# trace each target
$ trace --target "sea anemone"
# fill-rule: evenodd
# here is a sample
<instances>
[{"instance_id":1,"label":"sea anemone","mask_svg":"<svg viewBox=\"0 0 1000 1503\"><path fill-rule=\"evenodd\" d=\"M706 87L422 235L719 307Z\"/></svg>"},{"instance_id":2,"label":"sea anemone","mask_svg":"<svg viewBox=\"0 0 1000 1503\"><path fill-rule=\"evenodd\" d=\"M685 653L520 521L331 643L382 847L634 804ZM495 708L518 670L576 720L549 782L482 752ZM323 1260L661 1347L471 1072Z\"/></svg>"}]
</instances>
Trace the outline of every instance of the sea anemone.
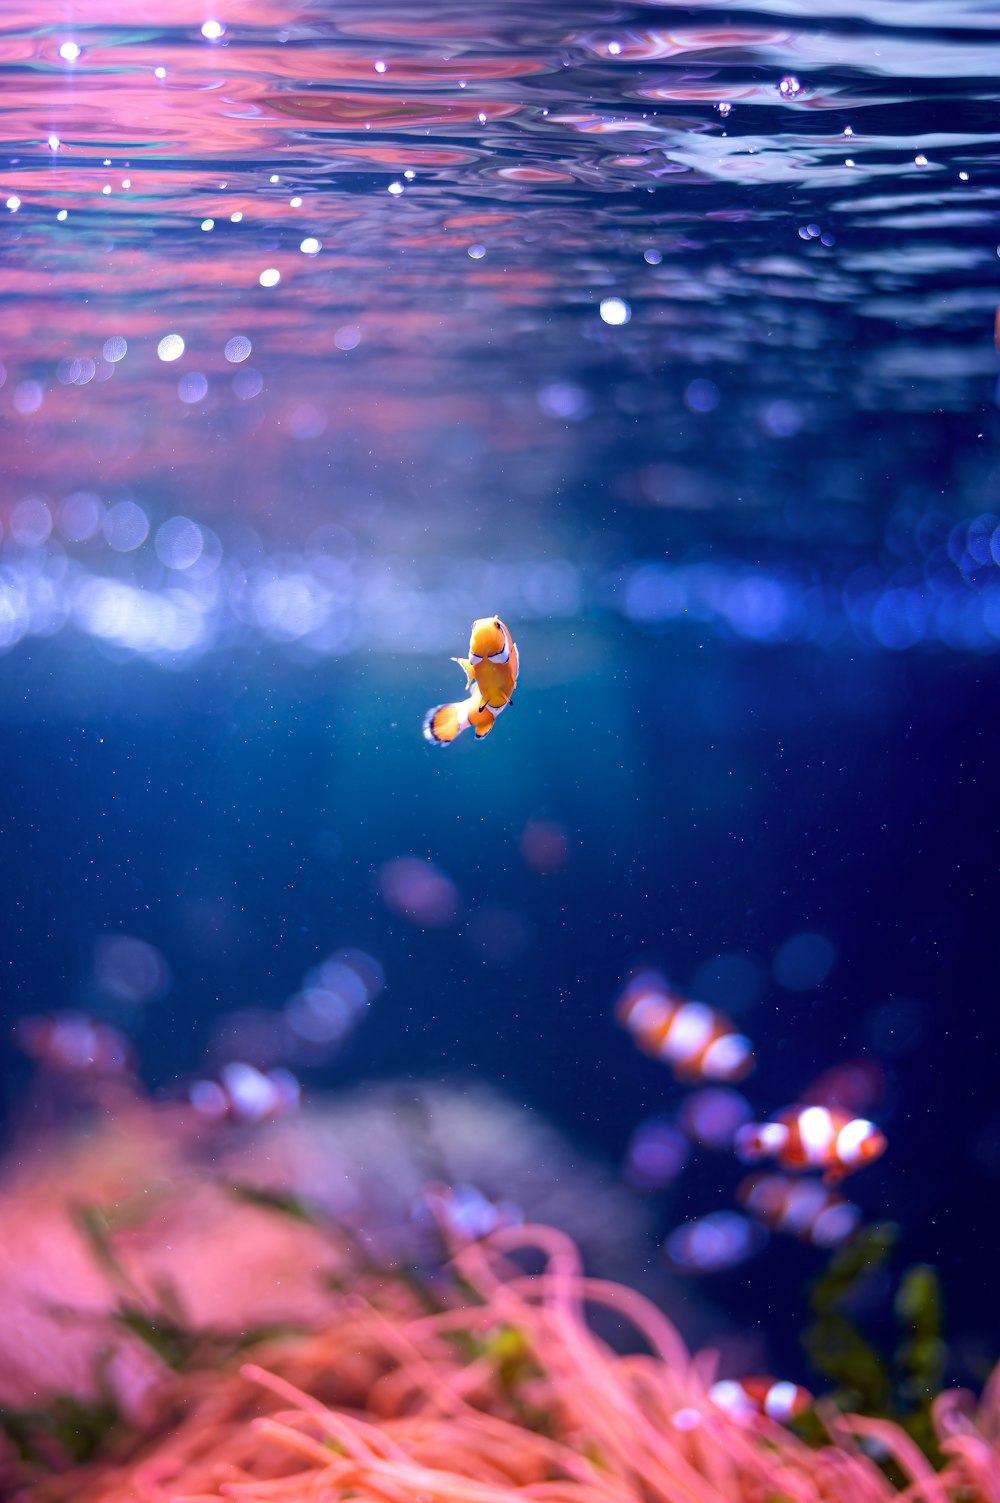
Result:
<instances>
[{"instance_id":1,"label":"sea anemone","mask_svg":"<svg viewBox=\"0 0 1000 1503\"><path fill-rule=\"evenodd\" d=\"M304 1163L288 1178L299 1139L284 1132L221 1140L185 1111L139 1103L80 1143L56 1141L9 1170L0 1198L4 1237L0 1249L0 1495L31 1503L199 1503L230 1497L250 1503L783 1503L996 1503L1000 1496L1000 1378L993 1377L977 1407L967 1393L944 1392L929 1411L935 1434L924 1451L904 1429L884 1417L850 1415L821 1400L802 1436L761 1415L732 1414L712 1401L716 1353L691 1355L670 1319L640 1291L589 1271L572 1236L545 1224L470 1226L447 1183L423 1187L422 1205L434 1218L436 1257L415 1258L389 1217L391 1259L373 1256L384 1240L338 1220L330 1206L303 1197ZM365 1176L355 1216L380 1204ZM299 1126L313 1143L314 1118Z\"/></svg>"},{"instance_id":2,"label":"sea anemone","mask_svg":"<svg viewBox=\"0 0 1000 1503\"><path fill-rule=\"evenodd\" d=\"M1000 1494L1000 1383L993 1381L974 1415L962 1394L943 1394L935 1413L945 1466L937 1473L905 1433L890 1423L824 1412L829 1441L815 1448L765 1418L738 1423L709 1400L715 1362L710 1355L690 1357L671 1323L642 1296L618 1284L586 1276L571 1239L549 1227L524 1225L453 1249L450 1280L432 1301L391 1279L342 1291L326 1325L306 1337L271 1342L253 1363L192 1374L164 1387L156 1420L143 1437L132 1436L117 1460L48 1480L31 1497L53 1503L202 1503L229 1497L248 1503L299 1503L358 1498L366 1503L744 1503L881 1503L902 1497L917 1503L993 1503ZM590 1316L599 1310L632 1329L644 1350L623 1355L593 1332ZM525 1259L545 1259L541 1272L525 1272Z\"/></svg>"}]
</instances>

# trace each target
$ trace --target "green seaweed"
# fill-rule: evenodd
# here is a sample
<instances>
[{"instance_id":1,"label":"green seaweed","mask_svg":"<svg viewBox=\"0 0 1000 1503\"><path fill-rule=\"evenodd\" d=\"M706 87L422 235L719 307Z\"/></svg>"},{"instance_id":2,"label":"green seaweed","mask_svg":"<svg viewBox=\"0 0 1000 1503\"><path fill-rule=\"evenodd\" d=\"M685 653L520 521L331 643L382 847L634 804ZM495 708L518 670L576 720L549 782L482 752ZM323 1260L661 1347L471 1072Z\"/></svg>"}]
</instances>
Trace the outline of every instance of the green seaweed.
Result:
<instances>
[{"instance_id":1,"label":"green seaweed","mask_svg":"<svg viewBox=\"0 0 1000 1503\"><path fill-rule=\"evenodd\" d=\"M324 1226L324 1218L303 1199L290 1193L259 1188L243 1182L230 1181L224 1186L236 1199L258 1208L268 1210L314 1226Z\"/></svg>"},{"instance_id":2,"label":"green seaweed","mask_svg":"<svg viewBox=\"0 0 1000 1503\"><path fill-rule=\"evenodd\" d=\"M113 1313L116 1322L150 1348L167 1366L179 1371L191 1365L192 1358L202 1338L186 1330L164 1311L147 1309L127 1302L121 1302Z\"/></svg>"},{"instance_id":3,"label":"green seaweed","mask_svg":"<svg viewBox=\"0 0 1000 1503\"><path fill-rule=\"evenodd\" d=\"M948 1352L942 1333L943 1313L939 1277L933 1268L919 1263L904 1270L898 1280L892 1305L899 1334L894 1350L885 1355L863 1332L847 1308L865 1280L886 1264L898 1238L898 1228L888 1222L866 1227L833 1254L825 1271L807 1290L811 1319L801 1338L812 1367L834 1386L829 1396L839 1408L874 1418L887 1419L901 1426L936 1466L942 1461L931 1421L931 1407L941 1390ZM797 1433L812 1443L821 1439L822 1425L810 1410L796 1422Z\"/></svg>"},{"instance_id":4,"label":"green seaweed","mask_svg":"<svg viewBox=\"0 0 1000 1503\"><path fill-rule=\"evenodd\" d=\"M55 1395L44 1409L22 1409L0 1408L0 1429L6 1434L22 1463L32 1466L50 1465L54 1449L64 1463L83 1464L99 1454L121 1422L120 1412L111 1394L102 1390L96 1398L87 1400L68 1395Z\"/></svg>"}]
</instances>

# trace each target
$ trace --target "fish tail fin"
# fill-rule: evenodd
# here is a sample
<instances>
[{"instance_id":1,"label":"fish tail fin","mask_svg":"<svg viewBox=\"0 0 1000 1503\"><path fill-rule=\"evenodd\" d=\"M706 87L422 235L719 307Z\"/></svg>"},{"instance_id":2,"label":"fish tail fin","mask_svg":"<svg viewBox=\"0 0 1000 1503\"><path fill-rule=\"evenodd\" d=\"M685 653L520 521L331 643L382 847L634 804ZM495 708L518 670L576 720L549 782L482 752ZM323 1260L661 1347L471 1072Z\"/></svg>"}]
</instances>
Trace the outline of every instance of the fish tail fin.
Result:
<instances>
[{"instance_id":1,"label":"fish tail fin","mask_svg":"<svg viewBox=\"0 0 1000 1503\"><path fill-rule=\"evenodd\" d=\"M423 733L425 739L433 745L445 745L453 742L469 723L467 703L463 702L444 704L431 709L424 718Z\"/></svg>"},{"instance_id":2,"label":"fish tail fin","mask_svg":"<svg viewBox=\"0 0 1000 1503\"><path fill-rule=\"evenodd\" d=\"M740 1160L744 1162L754 1162L765 1157L767 1152L761 1123L749 1123L740 1128L736 1135L734 1145L736 1153Z\"/></svg>"},{"instance_id":3,"label":"fish tail fin","mask_svg":"<svg viewBox=\"0 0 1000 1503\"><path fill-rule=\"evenodd\" d=\"M477 722L475 726L475 731L476 739L482 739L489 734L495 723L495 717L488 713L490 707L486 707L482 713L482 717Z\"/></svg>"},{"instance_id":4,"label":"fish tail fin","mask_svg":"<svg viewBox=\"0 0 1000 1503\"><path fill-rule=\"evenodd\" d=\"M475 678L473 668L470 659L459 657L451 658L462 668L466 675L466 687L471 688Z\"/></svg>"}]
</instances>

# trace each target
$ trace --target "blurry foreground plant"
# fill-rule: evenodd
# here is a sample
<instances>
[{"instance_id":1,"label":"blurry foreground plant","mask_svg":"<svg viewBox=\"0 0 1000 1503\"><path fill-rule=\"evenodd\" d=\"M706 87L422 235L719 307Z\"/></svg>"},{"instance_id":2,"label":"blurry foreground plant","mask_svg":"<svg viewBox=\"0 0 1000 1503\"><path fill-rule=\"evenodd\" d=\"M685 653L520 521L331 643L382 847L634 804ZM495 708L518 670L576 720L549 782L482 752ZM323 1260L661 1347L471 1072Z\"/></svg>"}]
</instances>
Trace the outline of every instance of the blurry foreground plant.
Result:
<instances>
[{"instance_id":1,"label":"blurry foreground plant","mask_svg":"<svg viewBox=\"0 0 1000 1503\"><path fill-rule=\"evenodd\" d=\"M886 1503L901 1496L918 1503L993 1503L1000 1494L1000 1384L993 1382L975 1414L960 1393L939 1395L932 1416L944 1466L937 1474L904 1429L888 1421L827 1412L828 1436L815 1447L769 1421L737 1422L707 1398L715 1366L709 1354L690 1358L672 1325L645 1298L618 1284L585 1276L572 1241L549 1227L509 1227L453 1249L452 1278L440 1284L431 1304L394 1277L366 1279L334 1296L326 1318L311 1332L262 1342L255 1363L240 1366L230 1357L165 1379L146 1425L121 1434L102 1461L33 1483L32 1503L201 1503L225 1497L256 1503L357 1499L381 1503L666 1503ZM599 1309L640 1335L644 1352L620 1356L594 1335L588 1315ZM544 1267L536 1274L523 1269L541 1254ZM887 1476L886 1464L899 1473L901 1487Z\"/></svg>"}]
</instances>

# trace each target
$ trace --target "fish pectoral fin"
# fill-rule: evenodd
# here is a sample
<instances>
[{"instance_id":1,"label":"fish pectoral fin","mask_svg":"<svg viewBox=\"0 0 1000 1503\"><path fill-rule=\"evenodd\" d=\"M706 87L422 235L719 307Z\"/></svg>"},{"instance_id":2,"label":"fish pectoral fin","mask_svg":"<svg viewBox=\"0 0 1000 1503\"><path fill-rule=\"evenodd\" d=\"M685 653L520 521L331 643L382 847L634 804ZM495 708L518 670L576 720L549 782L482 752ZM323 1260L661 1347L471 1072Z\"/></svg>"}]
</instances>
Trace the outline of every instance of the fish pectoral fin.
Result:
<instances>
[{"instance_id":1,"label":"fish pectoral fin","mask_svg":"<svg viewBox=\"0 0 1000 1503\"><path fill-rule=\"evenodd\" d=\"M463 670L466 674L466 688L470 687L474 681L474 673L473 668L469 659L460 657L453 657L453 659Z\"/></svg>"}]
</instances>

